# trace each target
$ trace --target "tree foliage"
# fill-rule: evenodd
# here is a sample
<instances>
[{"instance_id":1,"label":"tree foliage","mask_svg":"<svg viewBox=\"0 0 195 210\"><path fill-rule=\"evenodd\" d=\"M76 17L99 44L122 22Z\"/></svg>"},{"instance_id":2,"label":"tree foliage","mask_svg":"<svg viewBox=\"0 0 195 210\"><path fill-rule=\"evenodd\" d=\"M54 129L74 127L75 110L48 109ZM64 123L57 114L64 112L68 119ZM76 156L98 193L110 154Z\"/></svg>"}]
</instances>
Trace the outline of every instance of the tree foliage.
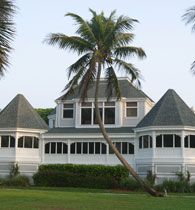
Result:
<instances>
[{"instance_id":1,"label":"tree foliage","mask_svg":"<svg viewBox=\"0 0 195 210\"><path fill-rule=\"evenodd\" d=\"M9 55L12 49L11 44L12 40L13 41L15 33L15 25L13 21L13 17L15 13L16 9L15 4L14 6L13 1L9 0L0 0L0 76L4 76L3 75L6 69L9 65Z\"/></svg>"},{"instance_id":2,"label":"tree foliage","mask_svg":"<svg viewBox=\"0 0 195 210\"><path fill-rule=\"evenodd\" d=\"M47 124L49 124L48 117L48 116L53 110L53 108L38 108L34 110L38 111L37 112Z\"/></svg>"}]
</instances>

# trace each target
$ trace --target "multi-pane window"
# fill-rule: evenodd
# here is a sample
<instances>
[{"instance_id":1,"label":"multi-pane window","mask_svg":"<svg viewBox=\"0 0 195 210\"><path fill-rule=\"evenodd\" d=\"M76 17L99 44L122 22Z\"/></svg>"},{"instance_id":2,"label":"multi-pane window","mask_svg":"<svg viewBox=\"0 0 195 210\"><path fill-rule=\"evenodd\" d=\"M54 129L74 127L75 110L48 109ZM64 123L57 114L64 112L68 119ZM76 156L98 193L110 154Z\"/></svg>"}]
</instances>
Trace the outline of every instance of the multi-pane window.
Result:
<instances>
[{"instance_id":1,"label":"multi-pane window","mask_svg":"<svg viewBox=\"0 0 195 210\"><path fill-rule=\"evenodd\" d=\"M60 142L48 142L50 143L46 143L45 146L45 154L67 154L68 150L68 147L66 143Z\"/></svg>"},{"instance_id":2,"label":"multi-pane window","mask_svg":"<svg viewBox=\"0 0 195 210\"><path fill-rule=\"evenodd\" d=\"M134 154L134 145L132 143L126 142L113 142L113 143L117 149L121 154ZM114 153L111 147L109 147L109 154L114 154Z\"/></svg>"},{"instance_id":3,"label":"multi-pane window","mask_svg":"<svg viewBox=\"0 0 195 210\"><path fill-rule=\"evenodd\" d=\"M139 139L139 146L140 150L142 148L152 148L152 137L149 135L142 135L144 136L140 136Z\"/></svg>"},{"instance_id":4,"label":"multi-pane window","mask_svg":"<svg viewBox=\"0 0 195 210\"><path fill-rule=\"evenodd\" d=\"M35 149L39 148L39 139L37 137L29 136L23 136L19 138L18 141L18 147L21 148L37 148Z\"/></svg>"},{"instance_id":5,"label":"multi-pane window","mask_svg":"<svg viewBox=\"0 0 195 210\"><path fill-rule=\"evenodd\" d=\"M15 138L12 136L4 135L6 136L1 136L1 147L4 148L10 148L15 147Z\"/></svg>"},{"instance_id":6,"label":"multi-pane window","mask_svg":"<svg viewBox=\"0 0 195 210\"><path fill-rule=\"evenodd\" d=\"M185 137L185 148L195 148L195 135L188 135L186 136Z\"/></svg>"},{"instance_id":7,"label":"multi-pane window","mask_svg":"<svg viewBox=\"0 0 195 210\"><path fill-rule=\"evenodd\" d=\"M65 103L67 104L63 104L63 118L73 118L73 104L71 103Z\"/></svg>"},{"instance_id":8,"label":"multi-pane window","mask_svg":"<svg viewBox=\"0 0 195 210\"><path fill-rule=\"evenodd\" d=\"M96 125L97 123L97 117L95 113L95 108L94 103L90 102L85 102L81 104L81 124L84 125ZM104 124L115 124L115 102L99 102L99 106L100 116Z\"/></svg>"},{"instance_id":9,"label":"multi-pane window","mask_svg":"<svg viewBox=\"0 0 195 210\"><path fill-rule=\"evenodd\" d=\"M99 142L75 142L77 143L72 143L71 146L70 150L71 154L106 154L106 144Z\"/></svg>"},{"instance_id":10,"label":"multi-pane window","mask_svg":"<svg viewBox=\"0 0 195 210\"><path fill-rule=\"evenodd\" d=\"M138 106L137 102L126 102L126 117L137 117L138 115L138 109L137 104Z\"/></svg>"},{"instance_id":11,"label":"multi-pane window","mask_svg":"<svg viewBox=\"0 0 195 210\"><path fill-rule=\"evenodd\" d=\"M165 134L161 135L158 135L156 138L156 147L181 147L181 137L177 135L173 134Z\"/></svg>"}]
</instances>

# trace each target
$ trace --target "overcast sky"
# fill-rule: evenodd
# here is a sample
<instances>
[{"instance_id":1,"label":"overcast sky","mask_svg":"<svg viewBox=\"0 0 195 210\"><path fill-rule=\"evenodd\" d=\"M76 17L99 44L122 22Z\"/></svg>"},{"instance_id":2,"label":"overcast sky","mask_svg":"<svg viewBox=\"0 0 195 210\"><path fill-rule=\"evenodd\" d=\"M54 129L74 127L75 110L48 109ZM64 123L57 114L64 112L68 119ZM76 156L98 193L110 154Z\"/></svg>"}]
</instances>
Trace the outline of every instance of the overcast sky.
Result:
<instances>
[{"instance_id":1,"label":"overcast sky","mask_svg":"<svg viewBox=\"0 0 195 210\"><path fill-rule=\"evenodd\" d=\"M189 69L192 62L195 58L195 34L191 33L191 27L185 25L181 17L187 8L195 5L195 1L187 0L146 0L148 1L140 0L112 0L108 1L102 0L73 0L69 1L65 0L15 0L19 10L15 18L17 30L17 36L14 42L15 49L10 58L11 66L6 74L0 81L0 93L1 97L0 104L0 108L5 107L16 94L20 93L24 95L34 107L55 107L54 100L62 94L61 92L67 82L67 75L66 71L67 67L77 59L76 55L66 51L44 44L43 41L47 34L51 32L60 32L69 35L73 35L75 30L75 25L70 17L63 17L68 12L73 12L79 14L85 19L90 19L89 7L98 12L103 10L107 15L113 10L117 10L117 15L126 15L132 18L138 19L140 23L136 25L133 32L136 36L132 45L143 48L148 56L145 60L131 59L131 62L140 69L144 79L142 82L142 90L152 98L156 102L169 88L174 89L184 100L190 107L195 105L195 76L192 75Z\"/></svg>"}]
</instances>

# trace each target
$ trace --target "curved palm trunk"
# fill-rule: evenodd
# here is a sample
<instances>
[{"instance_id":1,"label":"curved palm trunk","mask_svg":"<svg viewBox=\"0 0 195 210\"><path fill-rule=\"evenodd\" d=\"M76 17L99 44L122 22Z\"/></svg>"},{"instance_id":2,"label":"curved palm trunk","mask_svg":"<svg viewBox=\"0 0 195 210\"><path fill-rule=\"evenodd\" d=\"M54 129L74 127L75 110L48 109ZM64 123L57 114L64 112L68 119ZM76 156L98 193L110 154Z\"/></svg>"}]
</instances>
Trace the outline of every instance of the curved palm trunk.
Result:
<instances>
[{"instance_id":1,"label":"curved palm trunk","mask_svg":"<svg viewBox=\"0 0 195 210\"><path fill-rule=\"evenodd\" d=\"M99 62L98 66L98 70L96 83L95 90L95 111L98 123L101 131L104 138L107 142L114 152L115 154L121 162L128 170L133 177L138 181L145 190L147 192L151 195L154 196L164 196L164 194L160 192L159 192L152 188L143 181L136 172L124 158L117 149L112 142L112 141L108 135L104 126L102 122L99 110L98 102L99 88L99 84L101 72L101 65Z\"/></svg>"}]
</instances>

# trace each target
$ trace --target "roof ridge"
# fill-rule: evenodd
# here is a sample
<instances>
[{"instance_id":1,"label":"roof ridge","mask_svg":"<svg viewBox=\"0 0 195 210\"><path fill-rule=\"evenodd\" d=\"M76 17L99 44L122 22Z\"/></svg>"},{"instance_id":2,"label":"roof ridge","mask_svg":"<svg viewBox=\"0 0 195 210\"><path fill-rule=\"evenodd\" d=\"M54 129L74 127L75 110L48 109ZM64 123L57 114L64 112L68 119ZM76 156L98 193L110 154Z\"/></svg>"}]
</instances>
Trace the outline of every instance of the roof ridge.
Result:
<instances>
[{"instance_id":1,"label":"roof ridge","mask_svg":"<svg viewBox=\"0 0 195 210\"><path fill-rule=\"evenodd\" d=\"M186 105L188 104L185 104L185 102L177 95L175 91L172 91L171 93L175 102L176 106L177 104L176 108L178 112L181 123L184 124L185 123L182 117L182 115L179 108L177 103L176 96L180 98L179 99ZM174 94L173 95L173 93L174 93Z\"/></svg>"}]
</instances>

